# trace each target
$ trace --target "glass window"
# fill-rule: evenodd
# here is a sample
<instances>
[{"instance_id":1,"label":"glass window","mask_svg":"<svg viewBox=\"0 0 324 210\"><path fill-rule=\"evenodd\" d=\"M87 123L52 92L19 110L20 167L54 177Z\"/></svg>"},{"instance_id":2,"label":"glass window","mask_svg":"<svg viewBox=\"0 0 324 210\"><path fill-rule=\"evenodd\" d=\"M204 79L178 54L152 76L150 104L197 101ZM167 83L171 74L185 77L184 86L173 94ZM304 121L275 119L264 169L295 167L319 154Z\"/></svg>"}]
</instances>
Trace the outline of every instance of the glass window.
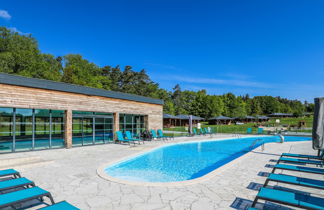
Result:
<instances>
[{"instance_id":1,"label":"glass window","mask_svg":"<svg viewBox=\"0 0 324 210\"><path fill-rule=\"evenodd\" d=\"M35 137L35 141L34 146L35 144L35 149L46 149L50 147L50 110L40 109L35 109Z\"/></svg>"},{"instance_id":2,"label":"glass window","mask_svg":"<svg viewBox=\"0 0 324 210\"><path fill-rule=\"evenodd\" d=\"M65 112L62 110L51 110L51 114L52 120L51 124L52 124L51 144L51 147L54 148L63 148L64 146L64 118Z\"/></svg>"},{"instance_id":3,"label":"glass window","mask_svg":"<svg viewBox=\"0 0 324 210\"><path fill-rule=\"evenodd\" d=\"M21 151L30 150L32 149L33 131L33 110L31 109L16 109L16 134L15 132L16 140L16 146L15 144L16 151Z\"/></svg>"},{"instance_id":4,"label":"glass window","mask_svg":"<svg viewBox=\"0 0 324 210\"><path fill-rule=\"evenodd\" d=\"M13 129L14 131L13 124L13 108L0 108L0 153L2 153L11 152L13 147Z\"/></svg>"}]
</instances>

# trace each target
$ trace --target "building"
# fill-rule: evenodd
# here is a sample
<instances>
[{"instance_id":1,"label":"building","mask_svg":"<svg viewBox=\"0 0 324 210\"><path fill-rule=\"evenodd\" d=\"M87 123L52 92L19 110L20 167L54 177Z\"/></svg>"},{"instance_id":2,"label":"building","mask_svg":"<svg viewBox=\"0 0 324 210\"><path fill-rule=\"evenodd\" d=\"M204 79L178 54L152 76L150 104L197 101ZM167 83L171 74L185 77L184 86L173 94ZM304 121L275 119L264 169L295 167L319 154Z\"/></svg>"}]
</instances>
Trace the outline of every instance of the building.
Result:
<instances>
[{"instance_id":1,"label":"building","mask_svg":"<svg viewBox=\"0 0 324 210\"><path fill-rule=\"evenodd\" d=\"M176 121L176 126L189 126L189 123L190 115L176 115L178 116L174 116L178 118L178 121ZM205 119L198 116L191 115L192 117L192 125L195 126L201 121Z\"/></svg>"},{"instance_id":2,"label":"building","mask_svg":"<svg viewBox=\"0 0 324 210\"><path fill-rule=\"evenodd\" d=\"M218 116L208 119L208 124L213 125L217 125L221 124L230 125L231 123L234 119L235 118L232 118L220 115L221 116Z\"/></svg>"},{"instance_id":3,"label":"building","mask_svg":"<svg viewBox=\"0 0 324 210\"><path fill-rule=\"evenodd\" d=\"M294 115L290 113L271 113L273 114L269 114L268 116L274 118L283 118L294 117Z\"/></svg>"},{"instance_id":4,"label":"building","mask_svg":"<svg viewBox=\"0 0 324 210\"><path fill-rule=\"evenodd\" d=\"M134 133L138 133L144 129L158 129L162 128L163 100L156 99L135 95L63 83L44 80L4 74L0 74L0 153L44 149L81 146L88 145L109 143L114 141L114 133L119 130L124 131L130 131Z\"/></svg>"},{"instance_id":5,"label":"building","mask_svg":"<svg viewBox=\"0 0 324 210\"><path fill-rule=\"evenodd\" d=\"M177 117L169 114L163 114L163 126L164 128L168 128L176 126L178 120L181 120Z\"/></svg>"}]
</instances>

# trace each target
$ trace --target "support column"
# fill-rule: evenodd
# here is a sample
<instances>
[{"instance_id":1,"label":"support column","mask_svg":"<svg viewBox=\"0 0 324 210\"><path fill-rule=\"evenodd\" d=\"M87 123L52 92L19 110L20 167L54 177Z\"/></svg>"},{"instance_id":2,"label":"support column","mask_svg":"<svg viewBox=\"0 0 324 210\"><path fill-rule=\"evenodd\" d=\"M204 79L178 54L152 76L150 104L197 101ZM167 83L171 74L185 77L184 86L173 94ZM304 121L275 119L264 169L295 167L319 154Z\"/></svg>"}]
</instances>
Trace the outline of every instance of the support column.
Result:
<instances>
[{"instance_id":1,"label":"support column","mask_svg":"<svg viewBox=\"0 0 324 210\"><path fill-rule=\"evenodd\" d=\"M119 113L113 113L113 132L114 142L116 142L117 138L116 132L119 131Z\"/></svg>"},{"instance_id":2,"label":"support column","mask_svg":"<svg viewBox=\"0 0 324 210\"><path fill-rule=\"evenodd\" d=\"M64 123L64 137L65 147L67 148L71 148L72 146L72 110L68 109L70 110L65 110Z\"/></svg>"},{"instance_id":3,"label":"support column","mask_svg":"<svg viewBox=\"0 0 324 210\"><path fill-rule=\"evenodd\" d=\"M150 116L146 115L144 117L144 124L145 124L147 129L149 130L153 129L150 127L149 118L149 117Z\"/></svg>"}]
</instances>

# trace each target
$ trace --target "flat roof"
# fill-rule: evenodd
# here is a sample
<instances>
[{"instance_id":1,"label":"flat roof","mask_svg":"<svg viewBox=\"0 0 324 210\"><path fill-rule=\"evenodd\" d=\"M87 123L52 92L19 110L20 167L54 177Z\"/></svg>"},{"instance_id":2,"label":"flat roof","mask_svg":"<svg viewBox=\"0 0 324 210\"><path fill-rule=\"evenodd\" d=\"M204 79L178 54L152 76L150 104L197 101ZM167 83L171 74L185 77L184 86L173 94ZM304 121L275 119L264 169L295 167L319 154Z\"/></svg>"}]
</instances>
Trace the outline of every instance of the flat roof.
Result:
<instances>
[{"instance_id":1,"label":"flat roof","mask_svg":"<svg viewBox=\"0 0 324 210\"><path fill-rule=\"evenodd\" d=\"M113 91L103 90L105 89L92 88L84 86L65 83L61 82L57 82L49 80L31 78L20 76L2 73L0 73L0 84L4 84L11 85L26 87L42 89L58 91L65 92L74 93L92 96L98 96L110 98L127 100L146 103L162 105L164 104L164 101L160 99L156 99L137 95L119 92Z\"/></svg>"}]
</instances>

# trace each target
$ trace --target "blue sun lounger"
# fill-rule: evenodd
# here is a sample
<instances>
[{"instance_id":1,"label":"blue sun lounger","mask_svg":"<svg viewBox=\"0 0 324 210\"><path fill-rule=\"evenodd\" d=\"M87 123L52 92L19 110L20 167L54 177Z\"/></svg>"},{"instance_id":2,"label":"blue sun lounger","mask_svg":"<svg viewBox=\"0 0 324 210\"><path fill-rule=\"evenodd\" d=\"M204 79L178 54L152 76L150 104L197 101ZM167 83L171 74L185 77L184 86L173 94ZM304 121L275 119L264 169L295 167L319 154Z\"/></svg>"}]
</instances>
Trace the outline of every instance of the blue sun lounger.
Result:
<instances>
[{"instance_id":1,"label":"blue sun lounger","mask_svg":"<svg viewBox=\"0 0 324 210\"><path fill-rule=\"evenodd\" d=\"M21 187L26 187L30 186L35 187L35 186L34 182L29 180L29 179L22 177L24 178L19 178L13 179L2 181L0 183L0 191L16 188Z\"/></svg>"},{"instance_id":2,"label":"blue sun lounger","mask_svg":"<svg viewBox=\"0 0 324 210\"><path fill-rule=\"evenodd\" d=\"M202 135L206 135L204 128L201 128L200 131L201 136Z\"/></svg>"},{"instance_id":3,"label":"blue sun lounger","mask_svg":"<svg viewBox=\"0 0 324 210\"><path fill-rule=\"evenodd\" d=\"M273 169L272 173L277 169L292 171L295 171L307 173L322 174L324 175L324 169L318 168L305 167L301 166L290 165L280 164L276 164Z\"/></svg>"},{"instance_id":4,"label":"blue sun lounger","mask_svg":"<svg viewBox=\"0 0 324 210\"><path fill-rule=\"evenodd\" d=\"M40 208L40 210L78 210L80 209L76 207L66 201L62 201L46 207Z\"/></svg>"},{"instance_id":5,"label":"blue sun lounger","mask_svg":"<svg viewBox=\"0 0 324 210\"><path fill-rule=\"evenodd\" d=\"M161 138L168 139L172 140L170 139L172 138L164 135L162 130L160 129L157 130L158 134L158 136ZM174 140L174 137L173 138Z\"/></svg>"},{"instance_id":6,"label":"blue sun lounger","mask_svg":"<svg viewBox=\"0 0 324 210\"><path fill-rule=\"evenodd\" d=\"M291 176L289 175L279 174L275 174L271 173L268 177L264 185L265 186L267 186L270 181L279 182L289 184L302 186L307 187L320 189L324 189L324 181L320 180L316 180L307 178Z\"/></svg>"},{"instance_id":7,"label":"blue sun lounger","mask_svg":"<svg viewBox=\"0 0 324 210\"><path fill-rule=\"evenodd\" d=\"M281 157L282 156L284 156L298 158L315 159L323 159L324 157L324 152L323 150L319 156L311 155L296 154L292 153L282 153Z\"/></svg>"},{"instance_id":8,"label":"blue sun lounger","mask_svg":"<svg viewBox=\"0 0 324 210\"><path fill-rule=\"evenodd\" d=\"M34 199L41 199L44 197L48 197L51 201L52 205L53 204L55 203L50 193L49 192L38 187L31 187L33 188L29 188L22 190L16 191L0 195L0 208L2 208L6 207L25 202L26 201Z\"/></svg>"},{"instance_id":9,"label":"blue sun lounger","mask_svg":"<svg viewBox=\"0 0 324 210\"><path fill-rule=\"evenodd\" d=\"M259 199L278 203L308 209L323 209L324 207L324 199L319 197L316 197L300 193L289 192L285 191L267 188L262 187L256 197L252 205L252 209L256 204Z\"/></svg>"},{"instance_id":10,"label":"blue sun lounger","mask_svg":"<svg viewBox=\"0 0 324 210\"><path fill-rule=\"evenodd\" d=\"M324 164L324 160L321 161L313 160L298 159L292 158L280 157L278 161L279 162L283 162L298 163L307 164L322 165Z\"/></svg>"},{"instance_id":11,"label":"blue sun lounger","mask_svg":"<svg viewBox=\"0 0 324 210\"><path fill-rule=\"evenodd\" d=\"M133 142L135 146L135 142L127 139L124 139L124 137L121 131L118 131L116 132L117 136L117 140L121 142L128 142L130 145L130 142Z\"/></svg>"},{"instance_id":12,"label":"blue sun lounger","mask_svg":"<svg viewBox=\"0 0 324 210\"><path fill-rule=\"evenodd\" d=\"M193 128L193 136L199 135L198 134L196 128Z\"/></svg>"},{"instance_id":13,"label":"blue sun lounger","mask_svg":"<svg viewBox=\"0 0 324 210\"><path fill-rule=\"evenodd\" d=\"M20 173L17 171L13 169L7 169L3 170L0 170L0 177L11 176L13 176L15 178L21 177Z\"/></svg>"},{"instance_id":14,"label":"blue sun lounger","mask_svg":"<svg viewBox=\"0 0 324 210\"><path fill-rule=\"evenodd\" d=\"M127 140L134 141L134 142L138 142L139 143L141 141L143 141L144 144L144 141L140 139L134 139L131 134L130 131L127 131L125 132Z\"/></svg>"}]
</instances>

